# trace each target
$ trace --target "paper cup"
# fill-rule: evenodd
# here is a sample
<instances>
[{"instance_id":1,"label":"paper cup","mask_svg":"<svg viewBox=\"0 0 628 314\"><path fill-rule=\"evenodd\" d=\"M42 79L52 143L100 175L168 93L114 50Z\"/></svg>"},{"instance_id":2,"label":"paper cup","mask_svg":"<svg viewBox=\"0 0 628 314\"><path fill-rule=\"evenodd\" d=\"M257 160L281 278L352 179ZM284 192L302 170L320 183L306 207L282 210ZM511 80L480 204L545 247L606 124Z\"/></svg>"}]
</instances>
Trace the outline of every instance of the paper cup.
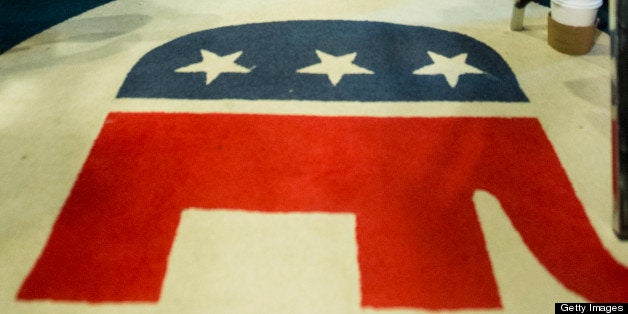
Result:
<instances>
[{"instance_id":1,"label":"paper cup","mask_svg":"<svg viewBox=\"0 0 628 314\"><path fill-rule=\"evenodd\" d=\"M592 48L594 44L597 31L597 19L593 25L587 26L574 26L562 24L554 20L552 14L548 14L548 44L557 51L570 55L582 55L588 53Z\"/></svg>"},{"instance_id":2,"label":"paper cup","mask_svg":"<svg viewBox=\"0 0 628 314\"><path fill-rule=\"evenodd\" d=\"M595 24L598 10L603 5L603 0L551 0L551 14L553 19L560 24L581 27L587 27Z\"/></svg>"}]
</instances>

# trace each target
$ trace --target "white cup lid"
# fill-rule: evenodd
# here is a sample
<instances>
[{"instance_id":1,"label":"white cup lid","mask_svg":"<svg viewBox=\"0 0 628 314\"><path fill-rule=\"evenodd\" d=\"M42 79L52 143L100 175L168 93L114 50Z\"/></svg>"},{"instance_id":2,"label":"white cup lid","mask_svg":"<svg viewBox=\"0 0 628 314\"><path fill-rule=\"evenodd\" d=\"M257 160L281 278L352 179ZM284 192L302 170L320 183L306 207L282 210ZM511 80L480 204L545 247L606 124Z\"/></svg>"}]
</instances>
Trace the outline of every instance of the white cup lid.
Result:
<instances>
[{"instance_id":1,"label":"white cup lid","mask_svg":"<svg viewBox=\"0 0 628 314\"><path fill-rule=\"evenodd\" d=\"M561 6L569 8L578 9L597 9L601 7L603 3L603 0L552 0L552 3L554 3Z\"/></svg>"}]
</instances>

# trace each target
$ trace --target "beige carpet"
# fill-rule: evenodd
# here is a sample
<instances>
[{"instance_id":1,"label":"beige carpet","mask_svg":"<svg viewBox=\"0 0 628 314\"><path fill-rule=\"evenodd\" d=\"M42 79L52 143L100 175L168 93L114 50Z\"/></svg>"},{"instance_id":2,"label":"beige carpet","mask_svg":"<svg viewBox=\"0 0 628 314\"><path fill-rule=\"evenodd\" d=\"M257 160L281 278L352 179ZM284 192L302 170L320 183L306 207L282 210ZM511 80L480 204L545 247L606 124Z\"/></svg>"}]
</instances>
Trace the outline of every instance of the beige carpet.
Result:
<instances>
[{"instance_id":1,"label":"beige carpet","mask_svg":"<svg viewBox=\"0 0 628 314\"><path fill-rule=\"evenodd\" d=\"M546 44L548 8L529 4L523 33L509 31L512 0L405 1L118 1L99 7L46 30L0 55L0 309L9 313L550 313L556 302L627 302L628 288L612 282L628 279L628 243L617 240L612 231L610 77L609 36L601 32L590 54L574 57L556 52ZM234 46L242 28L278 27L273 23L319 21L323 31L309 37L349 46L359 34L361 51L335 52L333 47L312 49L309 59L286 53L303 64L289 74L325 85L330 94L297 92L311 83L301 83L283 94L264 93L282 79L258 79L257 94L167 94L171 78L153 74L164 71L177 78L199 81L198 90L208 91L229 79L273 70L247 61L247 52L177 51L177 44L193 39L222 41L220 30L233 30ZM162 271L152 263L153 244L137 249L135 238L167 236L161 227L137 235L123 226L112 232L104 227L85 236L71 232L102 227L104 221L135 220L134 201L156 210L177 200L183 206L174 219L173 239L166 240L167 267ZM344 89L362 79L378 80L384 70L395 81L394 66L408 65L407 82L424 79L435 87L421 92L375 82L367 88ZM246 149L235 151L233 168L205 164L194 156L208 145L221 150L246 142ZM433 32L444 37L429 37L435 46L486 52L484 60L454 52L437 54L440 48L404 46L403 35ZM395 58L407 49L423 49L423 62L448 63L442 67L398 62ZM512 179L498 179L477 155L499 161L495 169L512 169ZM287 47L271 45L263 34L237 43L259 45L285 53ZM286 45L304 41L302 31L272 33ZM425 170L430 190L414 190L414 171ZM507 86L520 88L526 99L500 100ZM328 30L326 21L345 21L356 33ZM418 204L401 217L385 214L399 204ZM133 268L116 269L119 257L138 256ZM380 51L377 69L363 59L364 51ZM381 218L362 219L368 204L377 204ZM217 174L216 185L203 185L204 173ZM160 158L148 162L142 153L155 148ZM380 26L395 32L368 40ZM215 200L202 198L216 187L224 194ZM398 188L384 197L368 189L376 185L383 190ZM204 59L222 60L221 69L201 64ZM291 168L295 164L305 151L309 166ZM136 188L150 190L150 202L144 203ZM501 87L495 91L480 77L489 76ZM402 153L412 154L397 168L391 167ZM146 82L155 95L145 97L139 86ZM417 242L390 244L399 235ZM444 209L428 208L433 196ZM401 227L414 218L418 223L408 230ZM418 139L426 139L416 150L409 144ZM394 246L401 259L385 253ZM186 54L196 54L197 61L185 61ZM101 250L82 252L83 245ZM508 144L508 135L522 141ZM247 181L247 188L229 186ZM156 225L162 216L144 222ZM98 222L86 219L103 213ZM131 285L137 295L125 295ZM172 50L159 56L161 46ZM143 171L149 179L135 180ZM365 153L356 158L346 151ZM97 290L99 280L109 284ZM608 285L599 288L599 277Z\"/></svg>"}]
</instances>

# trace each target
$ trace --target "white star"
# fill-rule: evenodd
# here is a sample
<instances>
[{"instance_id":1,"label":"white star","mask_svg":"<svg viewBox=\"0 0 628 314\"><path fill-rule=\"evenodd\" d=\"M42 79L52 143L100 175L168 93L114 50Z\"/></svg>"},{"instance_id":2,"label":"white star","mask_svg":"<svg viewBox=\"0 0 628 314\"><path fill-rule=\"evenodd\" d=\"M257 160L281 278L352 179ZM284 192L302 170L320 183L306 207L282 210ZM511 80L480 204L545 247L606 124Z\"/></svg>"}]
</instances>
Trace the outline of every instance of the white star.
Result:
<instances>
[{"instance_id":1,"label":"white star","mask_svg":"<svg viewBox=\"0 0 628 314\"><path fill-rule=\"evenodd\" d=\"M208 85L218 77L221 73L248 73L253 69L249 69L235 63L235 60L242 54L242 50L225 56L220 56L212 52L205 50L201 50L201 53L203 60L200 62L176 69L175 72L183 73L206 72L206 85Z\"/></svg>"},{"instance_id":2,"label":"white star","mask_svg":"<svg viewBox=\"0 0 628 314\"><path fill-rule=\"evenodd\" d=\"M319 50L316 50L316 54L321 62L304 68L298 69L296 73L319 74L327 75L333 86L336 86L340 81L344 75L351 74L374 74L374 72L356 65L352 63L357 56L357 52L352 53L340 56L336 56L328 54Z\"/></svg>"},{"instance_id":3,"label":"white star","mask_svg":"<svg viewBox=\"0 0 628 314\"><path fill-rule=\"evenodd\" d=\"M414 71L413 74L418 75L444 75L449 85L453 88L457 85L460 76L466 74L484 74L484 72L470 65L466 64L467 53L463 53L451 58L446 57L428 50L428 54L434 63L421 68Z\"/></svg>"}]
</instances>

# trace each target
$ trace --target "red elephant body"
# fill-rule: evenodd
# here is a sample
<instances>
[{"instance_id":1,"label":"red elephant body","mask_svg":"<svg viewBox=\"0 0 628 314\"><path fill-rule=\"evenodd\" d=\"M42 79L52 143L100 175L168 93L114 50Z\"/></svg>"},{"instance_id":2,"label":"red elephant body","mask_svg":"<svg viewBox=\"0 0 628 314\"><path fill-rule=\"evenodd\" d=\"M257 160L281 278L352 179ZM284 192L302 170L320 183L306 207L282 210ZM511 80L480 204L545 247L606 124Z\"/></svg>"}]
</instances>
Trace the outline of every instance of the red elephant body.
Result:
<instances>
[{"instance_id":1,"label":"red elephant body","mask_svg":"<svg viewBox=\"0 0 628 314\"><path fill-rule=\"evenodd\" d=\"M628 301L628 271L605 250L592 227L539 121L532 118L391 118L149 113L111 113L107 120L59 216L46 247L18 294L19 299L45 299L99 302L158 302L168 259L182 211L187 208L242 209L259 212L299 212L354 213L357 223L356 231L363 306L382 308L406 307L435 309L456 308L500 308L500 297L472 198L474 191L482 188L497 197L522 239L544 267L567 288L594 302Z\"/></svg>"}]
</instances>

